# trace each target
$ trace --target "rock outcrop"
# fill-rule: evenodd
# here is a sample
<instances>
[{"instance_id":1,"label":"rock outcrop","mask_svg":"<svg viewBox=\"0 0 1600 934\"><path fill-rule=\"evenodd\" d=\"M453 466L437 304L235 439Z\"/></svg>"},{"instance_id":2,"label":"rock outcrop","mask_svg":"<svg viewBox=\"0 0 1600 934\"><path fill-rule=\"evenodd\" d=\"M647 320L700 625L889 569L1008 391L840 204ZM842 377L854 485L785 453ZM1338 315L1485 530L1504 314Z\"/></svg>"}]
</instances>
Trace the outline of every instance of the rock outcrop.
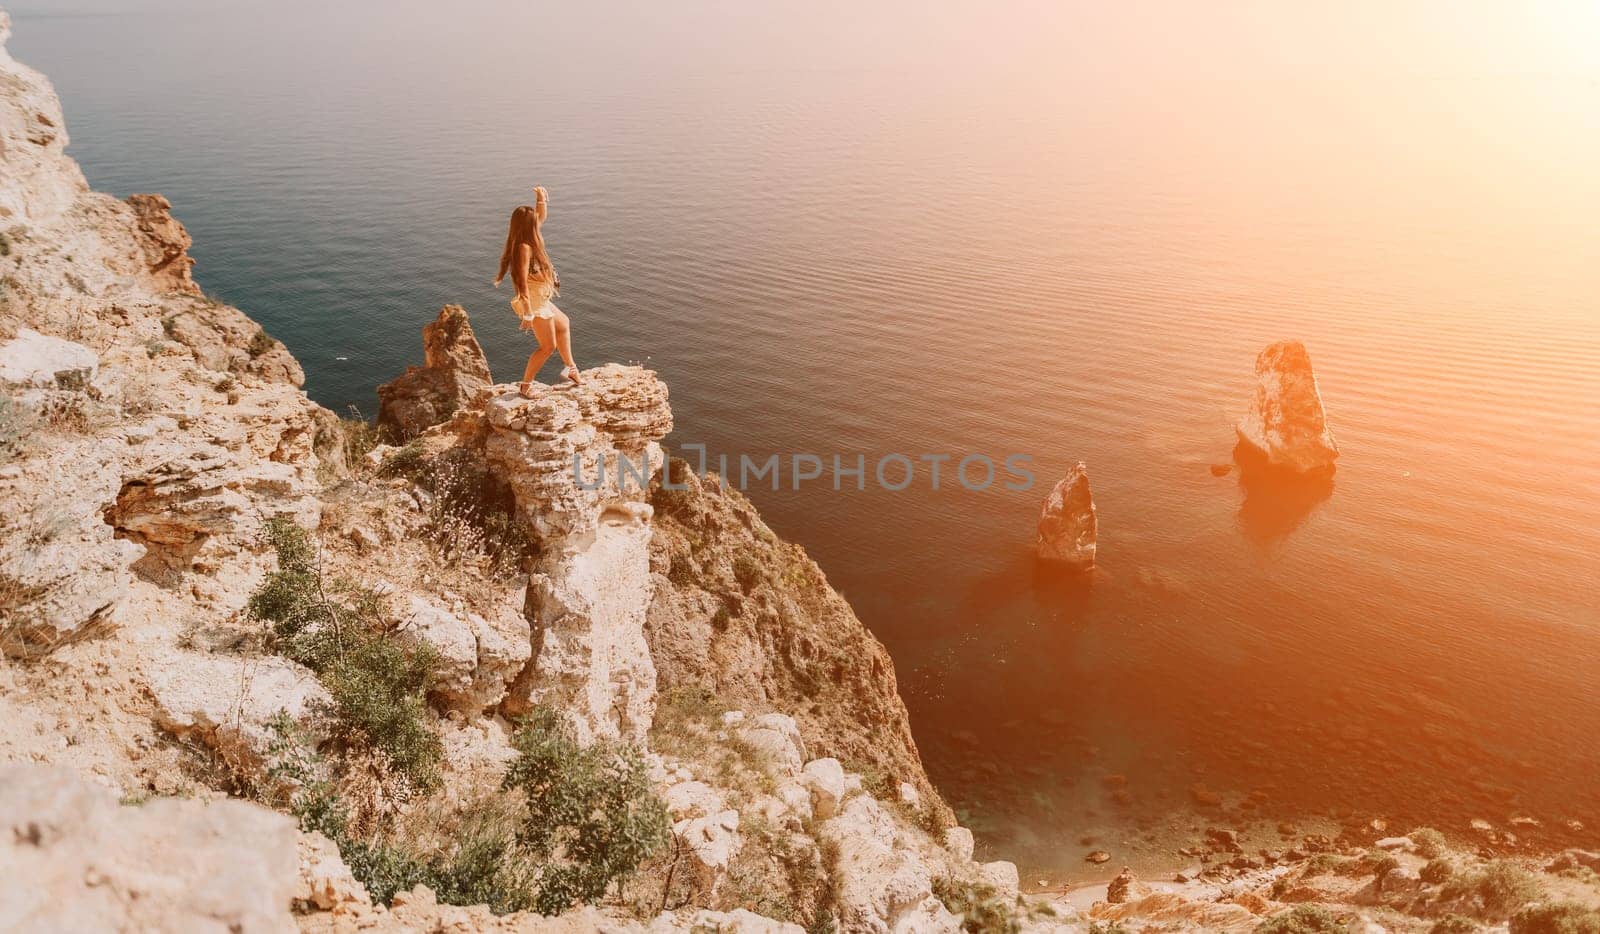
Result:
<instances>
[{"instance_id":1,"label":"rock outcrop","mask_svg":"<svg viewBox=\"0 0 1600 934\"><path fill-rule=\"evenodd\" d=\"M1098 526L1096 508L1091 494L1086 463L1080 461L1053 488L1045 500L1037 526L1036 551L1041 559L1078 570L1090 570L1095 566Z\"/></svg>"},{"instance_id":2,"label":"rock outcrop","mask_svg":"<svg viewBox=\"0 0 1600 934\"><path fill-rule=\"evenodd\" d=\"M801 547L778 540L746 498L715 474L697 475L686 461L674 458L650 497L654 511L651 570L656 586L645 627L662 690L706 689L730 704L783 712L794 719L804 743L802 755L873 764L892 784L911 782L937 823L954 820L924 771L897 686L893 660Z\"/></svg>"},{"instance_id":3,"label":"rock outcrop","mask_svg":"<svg viewBox=\"0 0 1600 934\"><path fill-rule=\"evenodd\" d=\"M159 196L136 196L127 203L89 190L76 163L65 155L66 135L59 102L46 79L0 50L0 372L5 392L0 428L4 481L0 489L0 640L7 655L35 655L112 628L136 574L168 587L183 583L203 601L237 600L231 558L252 550L261 519L286 511L314 524L328 417L296 388L304 377L291 355L242 312L198 296L189 275L188 237Z\"/></svg>"},{"instance_id":4,"label":"rock outcrop","mask_svg":"<svg viewBox=\"0 0 1600 934\"><path fill-rule=\"evenodd\" d=\"M331 705L331 699L313 673L288 660L273 656L250 658L183 652L172 664L153 671L147 688L155 702L155 722L173 735L211 748L237 775L253 777L263 774L269 750L277 737L269 726L278 715L285 715L293 721L304 721Z\"/></svg>"},{"instance_id":5,"label":"rock outcrop","mask_svg":"<svg viewBox=\"0 0 1600 934\"><path fill-rule=\"evenodd\" d=\"M159 290L178 291L199 294L200 290L190 274L195 261L186 254L193 241L184 226L171 215L171 203L159 194L134 194L125 199L137 216L137 230L143 235L143 245L150 278Z\"/></svg>"},{"instance_id":6,"label":"rock outcrop","mask_svg":"<svg viewBox=\"0 0 1600 934\"><path fill-rule=\"evenodd\" d=\"M610 365L587 371L583 385L537 388L531 399L506 386L483 391L459 417L429 437L450 438L472 458L480 459L495 484L510 491L517 521L539 551L527 587L525 607L537 652L516 680L504 709L514 716L536 703L549 703L568 713L581 739L620 738L641 743L654 715L657 677L643 623L654 591L650 560L652 507L644 501L663 460L658 442L673 426L666 387L654 374L641 368Z\"/></svg>"},{"instance_id":7,"label":"rock outcrop","mask_svg":"<svg viewBox=\"0 0 1600 934\"><path fill-rule=\"evenodd\" d=\"M487 361L463 308L457 305L445 305L435 320L422 329L425 365L409 367L402 375L378 388L380 402L377 419L378 426L393 440L400 442L410 440L429 428L448 420L493 382Z\"/></svg>"},{"instance_id":8,"label":"rock outcrop","mask_svg":"<svg viewBox=\"0 0 1600 934\"><path fill-rule=\"evenodd\" d=\"M1237 431L1241 446L1271 467L1303 474L1332 472L1340 451L1328 426L1317 382L1309 356L1303 344L1297 341L1284 341L1268 346L1258 355L1255 366L1257 385L1251 408L1238 424Z\"/></svg>"},{"instance_id":9,"label":"rock outcrop","mask_svg":"<svg viewBox=\"0 0 1600 934\"><path fill-rule=\"evenodd\" d=\"M6 898L0 901L0 929L11 931L202 931L291 932L296 929L290 909L300 883L293 820L255 805L229 800L208 802L167 798L136 806L120 806L114 792L85 782L69 770L42 766L0 765L0 878L5 878Z\"/></svg>"}]
</instances>

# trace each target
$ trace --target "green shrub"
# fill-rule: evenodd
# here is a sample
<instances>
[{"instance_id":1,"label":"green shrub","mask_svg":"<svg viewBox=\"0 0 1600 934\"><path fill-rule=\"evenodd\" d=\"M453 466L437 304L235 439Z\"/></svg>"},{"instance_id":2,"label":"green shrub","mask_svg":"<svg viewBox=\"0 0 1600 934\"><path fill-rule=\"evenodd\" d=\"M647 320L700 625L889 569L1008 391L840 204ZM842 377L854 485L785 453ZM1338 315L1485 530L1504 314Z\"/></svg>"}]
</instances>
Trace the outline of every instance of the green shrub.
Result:
<instances>
[{"instance_id":1,"label":"green shrub","mask_svg":"<svg viewBox=\"0 0 1600 934\"><path fill-rule=\"evenodd\" d=\"M1420 878L1425 882L1431 884L1442 884L1450 879L1455 873L1455 866L1447 859L1440 857L1429 860L1420 871Z\"/></svg>"},{"instance_id":2,"label":"green shrub","mask_svg":"<svg viewBox=\"0 0 1600 934\"><path fill-rule=\"evenodd\" d=\"M359 469L365 458L377 445L379 441L378 432L375 425L363 417L357 408L350 406L350 416L338 419L342 431L345 461L352 471Z\"/></svg>"},{"instance_id":3,"label":"green shrub","mask_svg":"<svg viewBox=\"0 0 1600 934\"><path fill-rule=\"evenodd\" d=\"M360 633L351 640L341 655L322 671L322 680L334 701L336 717L348 741L381 751L397 771L405 775L416 788L427 789L437 786L442 750L439 738L427 724L426 692L433 680L438 657L426 644L411 648L377 634Z\"/></svg>"},{"instance_id":4,"label":"green shrub","mask_svg":"<svg viewBox=\"0 0 1600 934\"><path fill-rule=\"evenodd\" d=\"M932 891L950 912L961 919L962 930L971 934L1019 934L1022 928L1014 900L1009 899L993 887L982 883L966 882L947 877L933 879Z\"/></svg>"},{"instance_id":5,"label":"green shrub","mask_svg":"<svg viewBox=\"0 0 1600 934\"><path fill-rule=\"evenodd\" d=\"M281 640L288 641L331 622L331 610L322 593L316 551L307 532L282 515L268 520L262 534L263 541L275 550L278 560L278 569L270 574L248 600L247 609L252 617L270 624L275 635Z\"/></svg>"},{"instance_id":6,"label":"green shrub","mask_svg":"<svg viewBox=\"0 0 1600 934\"><path fill-rule=\"evenodd\" d=\"M1480 929L1480 925L1471 919L1458 915L1450 914L1441 918L1430 927L1429 934L1473 934Z\"/></svg>"},{"instance_id":7,"label":"green shrub","mask_svg":"<svg viewBox=\"0 0 1600 934\"><path fill-rule=\"evenodd\" d=\"M693 563L689 557L681 553L677 553L672 556L667 576L670 582L677 587L684 588L694 586L696 582L697 577Z\"/></svg>"},{"instance_id":8,"label":"green shrub","mask_svg":"<svg viewBox=\"0 0 1600 934\"><path fill-rule=\"evenodd\" d=\"M442 753L440 742L428 725L426 697L437 667L436 653L425 644L411 647L390 639L384 631L385 601L370 591L339 581L328 584L323 578L315 545L308 534L282 515L267 521L263 536L277 554L279 568L268 576L247 603L250 615L271 625L278 651L316 671L333 700L338 733L347 744L376 749L417 788L427 789L436 785Z\"/></svg>"},{"instance_id":9,"label":"green shrub","mask_svg":"<svg viewBox=\"0 0 1600 934\"><path fill-rule=\"evenodd\" d=\"M760 563L748 555L742 554L735 558L733 565L734 575L741 589L748 593L765 578L765 573Z\"/></svg>"},{"instance_id":10,"label":"green shrub","mask_svg":"<svg viewBox=\"0 0 1600 934\"><path fill-rule=\"evenodd\" d=\"M269 352L277 345L277 341L268 335L264 329L258 327L247 348L247 352L253 360Z\"/></svg>"},{"instance_id":11,"label":"green shrub","mask_svg":"<svg viewBox=\"0 0 1600 934\"><path fill-rule=\"evenodd\" d=\"M1486 912L1498 916L1507 915L1536 899L1540 893L1537 881L1533 875L1515 863L1505 860L1497 860L1474 872L1458 875L1448 881L1440 893L1446 900L1470 898L1478 902Z\"/></svg>"},{"instance_id":12,"label":"green shrub","mask_svg":"<svg viewBox=\"0 0 1600 934\"><path fill-rule=\"evenodd\" d=\"M1342 872L1347 867L1357 862L1352 858L1330 853L1322 853L1314 856L1307 862L1302 872L1303 877L1309 878L1337 871Z\"/></svg>"},{"instance_id":13,"label":"green shrub","mask_svg":"<svg viewBox=\"0 0 1600 934\"><path fill-rule=\"evenodd\" d=\"M459 905L486 904L496 913L526 910L536 905L538 867L519 846L516 839L516 813L492 800L478 803L466 813L451 853L432 862L429 869L434 880L429 883L441 902Z\"/></svg>"},{"instance_id":14,"label":"green shrub","mask_svg":"<svg viewBox=\"0 0 1600 934\"><path fill-rule=\"evenodd\" d=\"M1442 833L1430 827L1422 827L1414 830L1408 835L1415 847L1418 854L1427 859L1434 859L1443 855L1446 850L1446 841Z\"/></svg>"},{"instance_id":15,"label":"green shrub","mask_svg":"<svg viewBox=\"0 0 1600 934\"><path fill-rule=\"evenodd\" d=\"M1561 902L1527 907L1515 913L1510 920L1510 934L1600 934L1600 913L1592 908L1572 902Z\"/></svg>"},{"instance_id":16,"label":"green shrub","mask_svg":"<svg viewBox=\"0 0 1600 934\"><path fill-rule=\"evenodd\" d=\"M378 471L381 477L403 477L414 482L420 478L427 465L423 447L420 441L413 440L385 460Z\"/></svg>"},{"instance_id":17,"label":"green shrub","mask_svg":"<svg viewBox=\"0 0 1600 934\"><path fill-rule=\"evenodd\" d=\"M1289 912L1267 919L1254 929L1254 934L1345 934L1346 928L1333 914L1321 907L1309 905L1302 905Z\"/></svg>"},{"instance_id":18,"label":"green shrub","mask_svg":"<svg viewBox=\"0 0 1600 934\"><path fill-rule=\"evenodd\" d=\"M557 712L542 706L535 709L516 734L517 756L506 773L503 788L522 792L526 799L527 815L517 833L517 841L540 866L532 907L543 914L557 914L578 902L598 899L614 881L630 877L640 863L668 839L669 824L664 804L653 793L642 761L634 749L603 743L581 748Z\"/></svg>"}]
</instances>

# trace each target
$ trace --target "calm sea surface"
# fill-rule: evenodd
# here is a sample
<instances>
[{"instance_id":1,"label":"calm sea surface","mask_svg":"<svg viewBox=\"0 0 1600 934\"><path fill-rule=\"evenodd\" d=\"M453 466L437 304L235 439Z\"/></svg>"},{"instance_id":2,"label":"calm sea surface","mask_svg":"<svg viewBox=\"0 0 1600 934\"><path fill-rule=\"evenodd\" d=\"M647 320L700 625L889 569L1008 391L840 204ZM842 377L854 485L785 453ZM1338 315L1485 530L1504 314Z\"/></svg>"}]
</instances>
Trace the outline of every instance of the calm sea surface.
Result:
<instances>
[{"instance_id":1,"label":"calm sea surface","mask_svg":"<svg viewBox=\"0 0 1600 934\"><path fill-rule=\"evenodd\" d=\"M1130 863L1191 828L1196 784L1273 818L1343 813L1464 829L1469 817L1600 821L1600 70L1593 4L1238 4L882 4L586 3L555 12L466 0L452 4L292 3L140 7L136 14L17 5L12 53L49 73L65 101L75 154L99 189L165 192L192 233L203 287L252 313L305 363L311 396L334 409L375 409L373 387L420 358L419 328L447 301L466 305L500 379L514 379L530 347L491 281L507 214L537 182L553 195L548 230L581 363L643 362L670 381L680 443L728 453L1030 455L1040 483L1031 491L930 489L926 472L908 491L751 490L775 530L805 545L893 653L928 770L986 846L1042 874L1076 871L1089 833ZM1331 492L1248 489L1208 468L1228 461L1259 348L1287 336L1308 344L1344 455ZM1088 461L1100 512L1102 574L1077 585L1039 576L1030 557L1032 525L1047 486L1078 458Z\"/></svg>"}]
</instances>

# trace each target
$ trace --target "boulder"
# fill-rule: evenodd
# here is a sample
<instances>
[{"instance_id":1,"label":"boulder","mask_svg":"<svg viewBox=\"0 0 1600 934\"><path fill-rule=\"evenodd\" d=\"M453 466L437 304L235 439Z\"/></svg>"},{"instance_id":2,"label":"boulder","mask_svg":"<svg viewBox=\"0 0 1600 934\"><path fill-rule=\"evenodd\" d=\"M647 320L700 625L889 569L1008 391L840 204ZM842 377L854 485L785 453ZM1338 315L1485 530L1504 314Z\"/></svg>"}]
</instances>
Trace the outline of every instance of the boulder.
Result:
<instances>
[{"instance_id":1,"label":"boulder","mask_svg":"<svg viewBox=\"0 0 1600 934\"><path fill-rule=\"evenodd\" d=\"M1115 905L1141 898L1151 893L1149 887L1139 882L1130 868L1125 867L1109 882L1107 890L1107 901Z\"/></svg>"},{"instance_id":2,"label":"boulder","mask_svg":"<svg viewBox=\"0 0 1600 934\"><path fill-rule=\"evenodd\" d=\"M1267 346L1258 356L1255 367L1257 384L1251 408L1238 424L1237 433L1242 446L1265 461L1268 466L1298 473L1331 472L1340 451L1328 426L1316 378L1306 348L1299 341L1284 341Z\"/></svg>"},{"instance_id":3,"label":"boulder","mask_svg":"<svg viewBox=\"0 0 1600 934\"><path fill-rule=\"evenodd\" d=\"M1090 490L1086 464L1080 461L1052 490L1046 499L1038 522L1036 548L1041 559L1080 570L1089 570L1094 567L1097 548L1097 521L1096 510Z\"/></svg>"},{"instance_id":4,"label":"boulder","mask_svg":"<svg viewBox=\"0 0 1600 934\"><path fill-rule=\"evenodd\" d=\"M737 731L737 738L751 751L762 766L771 774L778 777L799 775L806 756L805 745L796 722L793 718L783 714L769 713L757 717L746 726Z\"/></svg>"},{"instance_id":5,"label":"boulder","mask_svg":"<svg viewBox=\"0 0 1600 934\"><path fill-rule=\"evenodd\" d=\"M297 907L325 911L345 910L355 906L368 907L372 904L370 896L364 886L354 878L352 871L342 858L336 844L320 832L299 833L297 841L299 864L298 885L294 900Z\"/></svg>"},{"instance_id":6,"label":"boulder","mask_svg":"<svg viewBox=\"0 0 1600 934\"><path fill-rule=\"evenodd\" d=\"M164 667L148 672L148 688L156 704L155 724L181 738L196 740L211 748L234 769L244 776L259 776L270 763L266 762L271 744L278 738L270 724L280 713L297 722L309 721L313 714L332 705L331 698L311 671L279 656L245 657L174 651Z\"/></svg>"},{"instance_id":7,"label":"boulder","mask_svg":"<svg viewBox=\"0 0 1600 934\"><path fill-rule=\"evenodd\" d=\"M726 875L730 864L742 845L742 839L739 833L739 812L728 809L713 814L682 820L673 825L673 833L682 843L690 855L695 869L695 890L705 896L714 895Z\"/></svg>"},{"instance_id":8,"label":"boulder","mask_svg":"<svg viewBox=\"0 0 1600 934\"><path fill-rule=\"evenodd\" d=\"M827 819L833 816L845 794L845 776L841 765L836 758L823 758L810 761L804 767L801 780L809 792L812 812L817 819Z\"/></svg>"},{"instance_id":9,"label":"boulder","mask_svg":"<svg viewBox=\"0 0 1600 934\"><path fill-rule=\"evenodd\" d=\"M463 308L457 305L445 305L435 320L422 329L425 357L425 365L409 367L400 377L378 388L380 404L377 420L378 426L398 441L409 440L431 427L446 421L493 383L489 365Z\"/></svg>"},{"instance_id":10,"label":"boulder","mask_svg":"<svg viewBox=\"0 0 1600 934\"><path fill-rule=\"evenodd\" d=\"M438 677L431 690L431 696L445 708L473 715L499 704L532 655L530 626L520 612L506 608L494 614L494 622L460 605L448 610L420 596L411 595L398 630L406 638L427 643L439 655Z\"/></svg>"},{"instance_id":11,"label":"boulder","mask_svg":"<svg viewBox=\"0 0 1600 934\"><path fill-rule=\"evenodd\" d=\"M974 837L971 830L964 827L956 826L947 828L943 835L943 842L946 849L960 862L968 862L972 860L975 846Z\"/></svg>"},{"instance_id":12,"label":"boulder","mask_svg":"<svg viewBox=\"0 0 1600 934\"><path fill-rule=\"evenodd\" d=\"M16 337L0 344L0 384L18 388L67 389L83 390L95 377L100 362L94 351L81 344L43 334L25 327L19 330Z\"/></svg>"},{"instance_id":13,"label":"boulder","mask_svg":"<svg viewBox=\"0 0 1600 934\"><path fill-rule=\"evenodd\" d=\"M300 886L294 820L239 800L157 799L138 806L119 806L115 791L87 783L68 769L34 765L0 765L0 872L6 880L7 897L0 901L0 931L194 931L295 932L291 905Z\"/></svg>"},{"instance_id":14,"label":"boulder","mask_svg":"<svg viewBox=\"0 0 1600 934\"><path fill-rule=\"evenodd\" d=\"M1020 886L1019 870L1014 863L1002 860L980 864L977 869L980 882L991 886L1009 896L1014 896L1018 893Z\"/></svg>"}]
</instances>

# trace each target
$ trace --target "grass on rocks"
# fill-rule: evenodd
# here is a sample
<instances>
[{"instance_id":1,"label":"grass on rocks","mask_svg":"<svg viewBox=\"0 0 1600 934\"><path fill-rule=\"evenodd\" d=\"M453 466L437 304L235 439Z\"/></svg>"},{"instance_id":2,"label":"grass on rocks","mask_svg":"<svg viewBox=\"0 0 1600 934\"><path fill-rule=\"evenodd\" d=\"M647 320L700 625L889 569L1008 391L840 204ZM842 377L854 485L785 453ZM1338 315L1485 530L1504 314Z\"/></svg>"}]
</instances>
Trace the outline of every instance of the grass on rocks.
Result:
<instances>
[{"instance_id":1,"label":"grass on rocks","mask_svg":"<svg viewBox=\"0 0 1600 934\"><path fill-rule=\"evenodd\" d=\"M1541 889L1535 876L1517 864L1507 860L1496 860L1480 868L1454 875L1441 888L1440 896L1442 900L1473 904L1483 916L1503 918L1539 898Z\"/></svg>"},{"instance_id":2,"label":"grass on rocks","mask_svg":"<svg viewBox=\"0 0 1600 934\"><path fill-rule=\"evenodd\" d=\"M308 533L283 516L268 521L263 535L276 553L279 565L249 599L249 614L271 626L273 648L316 672L333 699L336 737L349 749L369 749L380 754L415 790L427 791L437 784L442 753L439 740L427 721L426 693L434 678L436 655L426 644L406 645L389 637L387 605L380 595L343 580L324 580L318 551Z\"/></svg>"},{"instance_id":3,"label":"grass on rocks","mask_svg":"<svg viewBox=\"0 0 1600 934\"><path fill-rule=\"evenodd\" d=\"M282 804L298 817L304 829L321 832L334 841L355 876L378 901L388 903L397 893L421 884L431 887L442 902L461 905L487 904L494 912L533 911L553 916L580 903L594 903L626 880L670 838L666 805L654 794L639 752L625 745L601 743L581 748L564 720L555 710L540 706L522 723L515 737L516 755L498 788L474 800L457 813L420 807L397 826L363 829L335 766L309 748L286 717L274 725L281 741L274 744L272 774L295 789Z\"/></svg>"},{"instance_id":4,"label":"grass on rocks","mask_svg":"<svg viewBox=\"0 0 1600 934\"><path fill-rule=\"evenodd\" d=\"M1318 906L1302 905L1289 912L1267 919L1254 929L1254 934L1346 934L1347 928L1329 911Z\"/></svg>"},{"instance_id":5,"label":"grass on rocks","mask_svg":"<svg viewBox=\"0 0 1600 934\"><path fill-rule=\"evenodd\" d=\"M983 883L964 881L946 877L936 877L931 885L933 893L953 915L960 919L963 931L973 934L1018 934L1022 930L1023 918L1018 899L1008 897L992 886Z\"/></svg>"},{"instance_id":6,"label":"grass on rocks","mask_svg":"<svg viewBox=\"0 0 1600 934\"><path fill-rule=\"evenodd\" d=\"M407 479L426 494L427 538L447 564L457 565L464 561L487 559L491 574L515 573L537 552L537 545L519 521L512 491L478 458L461 448L451 448L430 457L424 442L418 438L388 457L378 470L379 477Z\"/></svg>"},{"instance_id":7,"label":"grass on rocks","mask_svg":"<svg viewBox=\"0 0 1600 934\"><path fill-rule=\"evenodd\" d=\"M1511 917L1509 925L1510 934L1600 934L1600 912L1591 907L1571 902L1559 902L1522 908Z\"/></svg>"}]
</instances>

